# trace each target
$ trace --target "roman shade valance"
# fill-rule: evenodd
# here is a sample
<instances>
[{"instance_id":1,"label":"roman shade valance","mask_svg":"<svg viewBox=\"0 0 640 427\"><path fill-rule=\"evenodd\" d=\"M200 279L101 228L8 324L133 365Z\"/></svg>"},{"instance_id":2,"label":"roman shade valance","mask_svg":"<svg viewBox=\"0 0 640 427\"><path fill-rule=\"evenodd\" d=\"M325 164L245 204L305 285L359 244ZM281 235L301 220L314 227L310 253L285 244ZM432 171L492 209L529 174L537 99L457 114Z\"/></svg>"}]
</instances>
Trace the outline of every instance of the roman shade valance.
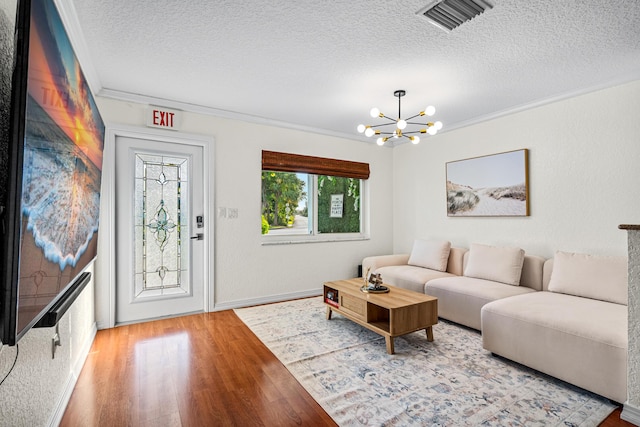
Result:
<instances>
[{"instance_id":1,"label":"roman shade valance","mask_svg":"<svg viewBox=\"0 0 640 427\"><path fill-rule=\"evenodd\" d=\"M262 150L262 170L286 172L296 172L361 179L368 179L370 174L369 164L365 163L301 155L268 151Z\"/></svg>"}]
</instances>

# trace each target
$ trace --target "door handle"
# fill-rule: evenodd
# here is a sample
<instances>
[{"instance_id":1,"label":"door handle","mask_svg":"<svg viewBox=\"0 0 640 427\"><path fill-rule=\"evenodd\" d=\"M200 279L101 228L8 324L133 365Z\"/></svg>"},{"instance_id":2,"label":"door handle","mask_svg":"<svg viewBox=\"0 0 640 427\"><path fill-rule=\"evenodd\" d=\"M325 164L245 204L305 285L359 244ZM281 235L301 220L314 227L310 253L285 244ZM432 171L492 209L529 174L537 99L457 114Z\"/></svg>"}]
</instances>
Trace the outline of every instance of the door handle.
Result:
<instances>
[{"instance_id":1,"label":"door handle","mask_svg":"<svg viewBox=\"0 0 640 427\"><path fill-rule=\"evenodd\" d=\"M190 237L191 240L204 240L204 233L198 233L194 236Z\"/></svg>"}]
</instances>

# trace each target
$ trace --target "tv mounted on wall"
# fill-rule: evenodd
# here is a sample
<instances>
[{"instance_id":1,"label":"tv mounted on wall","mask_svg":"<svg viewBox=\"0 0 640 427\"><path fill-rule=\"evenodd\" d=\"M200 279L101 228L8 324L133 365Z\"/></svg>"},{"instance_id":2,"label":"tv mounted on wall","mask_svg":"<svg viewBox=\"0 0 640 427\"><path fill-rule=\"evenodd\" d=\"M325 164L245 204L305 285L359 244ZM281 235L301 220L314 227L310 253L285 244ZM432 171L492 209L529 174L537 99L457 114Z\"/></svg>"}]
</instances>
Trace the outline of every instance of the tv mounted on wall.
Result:
<instances>
[{"instance_id":1,"label":"tv mounted on wall","mask_svg":"<svg viewBox=\"0 0 640 427\"><path fill-rule=\"evenodd\" d=\"M13 60L9 131L2 134L7 141L2 163L6 169L2 204L2 233L0 291L0 338L3 344L13 345L55 305L65 299L74 284L87 279L83 271L96 256L104 130L104 125L53 0L18 0L17 7Z\"/></svg>"}]
</instances>

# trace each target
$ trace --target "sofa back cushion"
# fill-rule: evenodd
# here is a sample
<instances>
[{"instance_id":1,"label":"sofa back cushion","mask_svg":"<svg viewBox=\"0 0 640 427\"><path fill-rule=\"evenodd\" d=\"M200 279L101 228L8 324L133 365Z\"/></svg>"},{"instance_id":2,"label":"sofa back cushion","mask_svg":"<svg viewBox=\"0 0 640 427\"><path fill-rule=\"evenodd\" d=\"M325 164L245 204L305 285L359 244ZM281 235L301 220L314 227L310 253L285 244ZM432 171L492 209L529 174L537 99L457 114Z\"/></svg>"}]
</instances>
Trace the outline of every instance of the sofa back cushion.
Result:
<instances>
[{"instance_id":1,"label":"sofa back cushion","mask_svg":"<svg viewBox=\"0 0 640 427\"><path fill-rule=\"evenodd\" d=\"M524 250L513 247L500 247L471 243L467 257L467 261L463 271L465 276L494 281L511 285L518 286L520 282L524 260Z\"/></svg>"},{"instance_id":2,"label":"sofa back cushion","mask_svg":"<svg viewBox=\"0 0 640 427\"><path fill-rule=\"evenodd\" d=\"M557 251L554 257L553 268L550 274L548 287L549 291L611 302L624 305L628 305L628 279L627 258L623 256L603 256Z\"/></svg>"},{"instance_id":3,"label":"sofa back cushion","mask_svg":"<svg viewBox=\"0 0 640 427\"><path fill-rule=\"evenodd\" d=\"M552 271L553 271L553 266L554 260L555 259L552 258L548 259L544 262L543 271L543 291L549 291L549 289L548 289Z\"/></svg>"},{"instance_id":4,"label":"sofa back cushion","mask_svg":"<svg viewBox=\"0 0 640 427\"><path fill-rule=\"evenodd\" d=\"M451 243L449 241L441 240L424 240L416 239L414 242L413 248L409 258L408 263L410 265L446 272L451 247Z\"/></svg>"},{"instance_id":5,"label":"sofa back cushion","mask_svg":"<svg viewBox=\"0 0 640 427\"><path fill-rule=\"evenodd\" d=\"M463 276L465 254L468 253L468 249L464 248L454 247L452 246L450 250L447 268L447 272L459 276Z\"/></svg>"},{"instance_id":6,"label":"sofa back cushion","mask_svg":"<svg viewBox=\"0 0 640 427\"><path fill-rule=\"evenodd\" d=\"M525 286L533 289L540 292L543 288L543 269L546 259L539 256L525 254L520 282L520 286Z\"/></svg>"}]
</instances>

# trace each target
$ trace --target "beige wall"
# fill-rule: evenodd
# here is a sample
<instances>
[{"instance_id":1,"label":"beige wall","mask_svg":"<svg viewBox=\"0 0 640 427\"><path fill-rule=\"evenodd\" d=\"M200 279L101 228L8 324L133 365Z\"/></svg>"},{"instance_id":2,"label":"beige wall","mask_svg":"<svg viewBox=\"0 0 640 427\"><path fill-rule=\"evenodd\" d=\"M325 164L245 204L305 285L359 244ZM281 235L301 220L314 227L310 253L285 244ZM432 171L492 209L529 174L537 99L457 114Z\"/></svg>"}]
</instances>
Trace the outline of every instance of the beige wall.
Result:
<instances>
[{"instance_id":1,"label":"beige wall","mask_svg":"<svg viewBox=\"0 0 640 427\"><path fill-rule=\"evenodd\" d=\"M394 248L396 252L409 251L414 238L439 237L450 239L454 245L467 247L471 242L519 246L529 253L551 258L556 250L622 255L626 254L626 235L616 227L624 223L638 223L640 219L640 199L637 195L640 179L637 167L640 156L640 122L637 118L640 107L640 80L633 83L584 95L424 139L418 146L404 145L394 149ZM450 161L514 150L529 149L529 175L531 216L524 218L470 218L446 217L445 164Z\"/></svg>"},{"instance_id":2,"label":"beige wall","mask_svg":"<svg viewBox=\"0 0 640 427\"><path fill-rule=\"evenodd\" d=\"M206 166L213 172L215 185L213 195L215 206L238 209L238 219L215 218L215 256L208 260L214 270L215 294L215 306L225 308L251 303L261 299L284 299L297 293L320 292L323 281L355 276L362 258L371 253L384 253L392 250L392 208L389 202L392 196L392 150L361 142L283 128L248 123L187 112L183 117L181 133L207 135L213 138L214 163ZM371 214L371 239L361 241L263 246L260 226L261 192L261 153L263 149L370 163L371 173L369 181L368 203ZM107 125L114 124L138 126L144 128L146 105L103 98L98 98L97 102ZM102 215L101 226L111 219ZM103 174L104 181L113 178Z\"/></svg>"}]
</instances>

